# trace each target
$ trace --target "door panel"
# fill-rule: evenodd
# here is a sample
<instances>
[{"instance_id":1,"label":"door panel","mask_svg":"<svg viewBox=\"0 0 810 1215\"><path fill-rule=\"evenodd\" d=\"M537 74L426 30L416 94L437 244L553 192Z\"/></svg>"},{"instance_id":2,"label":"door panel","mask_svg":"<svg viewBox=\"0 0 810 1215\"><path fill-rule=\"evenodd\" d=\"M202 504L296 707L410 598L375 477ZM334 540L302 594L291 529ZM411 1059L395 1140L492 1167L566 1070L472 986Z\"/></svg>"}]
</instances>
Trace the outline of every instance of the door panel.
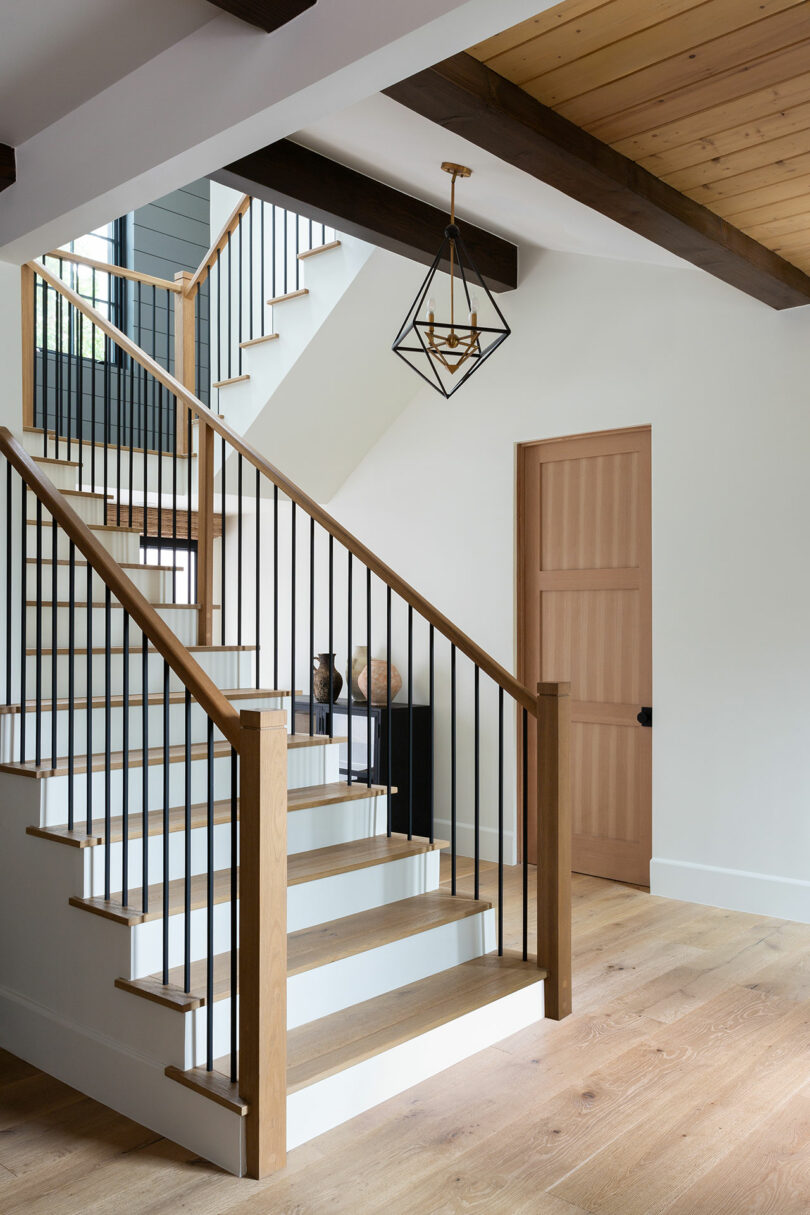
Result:
<instances>
[{"instance_id":1,"label":"door panel","mask_svg":"<svg viewBox=\"0 0 810 1215\"><path fill-rule=\"evenodd\" d=\"M520 446L518 467L519 665L522 679L530 688L540 681L571 682L571 780L574 868L579 871L647 885L651 850L651 732L635 720L642 705L651 705L650 431L646 428ZM534 739L529 737L529 806L534 805ZM536 843L530 814L529 858L535 860Z\"/></svg>"}]
</instances>

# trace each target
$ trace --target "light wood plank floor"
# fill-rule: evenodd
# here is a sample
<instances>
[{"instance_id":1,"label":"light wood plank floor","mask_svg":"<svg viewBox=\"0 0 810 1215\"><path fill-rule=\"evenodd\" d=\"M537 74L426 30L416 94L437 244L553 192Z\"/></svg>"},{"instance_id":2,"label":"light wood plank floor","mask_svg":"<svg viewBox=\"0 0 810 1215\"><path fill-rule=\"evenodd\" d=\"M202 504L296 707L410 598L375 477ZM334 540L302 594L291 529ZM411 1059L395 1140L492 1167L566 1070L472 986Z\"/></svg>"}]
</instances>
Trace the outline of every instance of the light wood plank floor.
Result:
<instances>
[{"instance_id":1,"label":"light wood plank floor","mask_svg":"<svg viewBox=\"0 0 810 1215\"><path fill-rule=\"evenodd\" d=\"M575 1014L565 1022L534 1026L291 1153L286 1170L263 1183L236 1180L12 1057L0 1053L0 1210L6 1215L166 1215L180 1211L201 1215L377 1215L447 1215L461 1211L495 1215L809 1215L810 1197L810 927L659 899L620 885L578 876L574 884ZM516 945L518 873L507 873L515 914L509 916L509 944ZM495 886L491 869L483 876L483 894Z\"/></svg>"}]
</instances>

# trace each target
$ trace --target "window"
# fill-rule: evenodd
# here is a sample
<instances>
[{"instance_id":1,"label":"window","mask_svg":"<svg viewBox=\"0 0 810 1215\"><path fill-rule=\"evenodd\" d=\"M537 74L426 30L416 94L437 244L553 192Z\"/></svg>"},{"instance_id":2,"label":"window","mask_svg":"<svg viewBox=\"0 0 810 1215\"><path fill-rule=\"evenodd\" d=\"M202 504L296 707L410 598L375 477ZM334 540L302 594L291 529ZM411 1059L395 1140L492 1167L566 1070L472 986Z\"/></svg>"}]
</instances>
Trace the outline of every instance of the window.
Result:
<instances>
[{"instance_id":1,"label":"window","mask_svg":"<svg viewBox=\"0 0 810 1215\"><path fill-rule=\"evenodd\" d=\"M42 295L37 308L37 346L55 352L117 363L118 349L91 325L76 317L74 311L43 280L40 287ZM120 328L125 328L125 281L89 266L64 261L60 264L56 258L46 257L43 262L58 273L67 284L106 318ZM60 248L113 265L126 265L127 239L127 222L124 216L66 244Z\"/></svg>"},{"instance_id":2,"label":"window","mask_svg":"<svg viewBox=\"0 0 810 1215\"><path fill-rule=\"evenodd\" d=\"M173 602L180 604L195 604L197 592L196 586L197 540L169 539L141 535L140 544L140 563L153 566L160 565L174 567L174 585Z\"/></svg>"}]
</instances>

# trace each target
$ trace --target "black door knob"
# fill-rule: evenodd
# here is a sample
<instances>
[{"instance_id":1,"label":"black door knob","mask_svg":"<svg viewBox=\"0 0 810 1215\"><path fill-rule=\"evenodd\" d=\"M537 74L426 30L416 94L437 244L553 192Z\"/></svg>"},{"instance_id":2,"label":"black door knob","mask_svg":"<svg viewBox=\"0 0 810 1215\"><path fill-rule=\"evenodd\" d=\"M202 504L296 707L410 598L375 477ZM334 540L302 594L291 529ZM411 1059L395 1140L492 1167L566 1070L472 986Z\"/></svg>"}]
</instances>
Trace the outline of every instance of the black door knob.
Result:
<instances>
[{"instance_id":1,"label":"black door knob","mask_svg":"<svg viewBox=\"0 0 810 1215\"><path fill-rule=\"evenodd\" d=\"M652 727L652 706L643 706L638 714L636 719L641 726L646 727Z\"/></svg>"}]
</instances>

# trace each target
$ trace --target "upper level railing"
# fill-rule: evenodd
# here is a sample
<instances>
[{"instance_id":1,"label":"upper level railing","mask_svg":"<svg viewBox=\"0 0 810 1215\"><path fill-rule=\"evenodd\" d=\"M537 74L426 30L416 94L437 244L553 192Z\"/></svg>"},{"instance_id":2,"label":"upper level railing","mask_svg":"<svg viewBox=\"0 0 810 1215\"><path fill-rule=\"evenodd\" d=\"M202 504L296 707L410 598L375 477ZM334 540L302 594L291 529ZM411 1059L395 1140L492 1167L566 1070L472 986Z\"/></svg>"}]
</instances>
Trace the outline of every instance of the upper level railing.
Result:
<instances>
[{"instance_id":1,"label":"upper level railing","mask_svg":"<svg viewBox=\"0 0 810 1215\"><path fill-rule=\"evenodd\" d=\"M567 698L548 688L533 693L217 415L208 409L185 381L194 374L180 357L178 375L171 374L47 267L36 264L27 269L56 291L77 320L80 315L167 398L194 458L171 453L172 495L166 497L165 454L132 445L111 458L97 457L94 484L110 495L114 512L150 504L176 518L196 516L198 642L256 647L256 685L288 688L294 695L289 730L314 734L319 712L330 737L345 736L343 766L347 784L362 783L386 796L387 832L449 836L450 893L460 893L459 855L472 858L471 894L481 898L483 864L496 865L496 946L504 952L504 869L518 850L521 864L522 957L530 958L528 821L531 813L538 821L537 961L547 969L546 1002L548 1016L564 1016L570 1008L570 917L563 911L570 896L570 831L566 795ZM347 668L356 644L366 648L365 686L340 700L338 676L330 663L319 709L311 656L344 648ZM396 700L407 712L407 790L396 790L392 772L391 708ZM414 711L421 701L427 708L429 747L417 754ZM528 759L530 747L538 749L538 804L528 805ZM413 793L415 769L428 763L428 806L416 806ZM194 316L190 308L176 329L176 342L191 352ZM517 775L507 759L513 722L520 760ZM206 270L189 277L179 297L190 301ZM374 705L383 706L386 737L379 737ZM519 842L510 830L517 793ZM280 868L263 880L282 882ZM219 259L209 254L208 274ZM394 657L402 671L400 692Z\"/></svg>"}]
</instances>

